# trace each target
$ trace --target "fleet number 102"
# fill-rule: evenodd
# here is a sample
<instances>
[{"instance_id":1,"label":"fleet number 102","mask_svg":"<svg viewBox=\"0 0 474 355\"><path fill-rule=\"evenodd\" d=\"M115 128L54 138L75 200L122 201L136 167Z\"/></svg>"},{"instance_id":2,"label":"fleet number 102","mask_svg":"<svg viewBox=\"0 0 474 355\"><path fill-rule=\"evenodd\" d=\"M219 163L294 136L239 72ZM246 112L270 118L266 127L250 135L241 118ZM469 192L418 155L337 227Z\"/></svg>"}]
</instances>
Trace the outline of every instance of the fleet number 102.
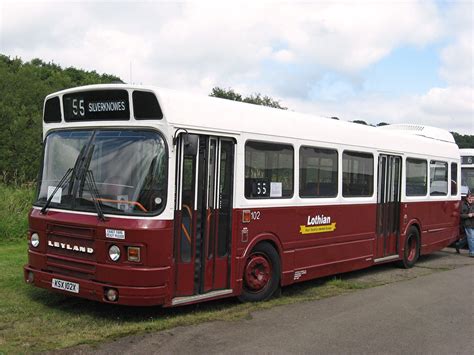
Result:
<instances>
[{"instance_id":1,"label":"fleet number 102","mask_svg":"<svg viewBox=\"0 0 474 355\"><path fill-rule=\"evenodd\" d=\"M254 220L260 220L261 213L259 212L261 211L251 211L250 216L251 214L251 219Z\"/></svg>"}]
</instances>

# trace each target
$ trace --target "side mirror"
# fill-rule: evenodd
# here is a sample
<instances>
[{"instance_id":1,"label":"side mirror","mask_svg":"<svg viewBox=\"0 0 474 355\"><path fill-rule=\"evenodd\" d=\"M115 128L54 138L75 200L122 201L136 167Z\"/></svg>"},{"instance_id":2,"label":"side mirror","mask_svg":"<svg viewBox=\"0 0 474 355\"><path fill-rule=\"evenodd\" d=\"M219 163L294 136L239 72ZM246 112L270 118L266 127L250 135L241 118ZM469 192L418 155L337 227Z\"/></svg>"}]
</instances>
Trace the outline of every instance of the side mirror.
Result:
<instances>
[{"instance_id":1,"label":"side mirror","mask_svg":"<svg viewBox=\"0 0 474 355\"><path fill-rule=\"evenodd\" d=\"M184 144L184 154L187 155L196 156L198 152L199 142L199 136L194 134L184 134L183 138Z\"/></svg>"}]
</instances>

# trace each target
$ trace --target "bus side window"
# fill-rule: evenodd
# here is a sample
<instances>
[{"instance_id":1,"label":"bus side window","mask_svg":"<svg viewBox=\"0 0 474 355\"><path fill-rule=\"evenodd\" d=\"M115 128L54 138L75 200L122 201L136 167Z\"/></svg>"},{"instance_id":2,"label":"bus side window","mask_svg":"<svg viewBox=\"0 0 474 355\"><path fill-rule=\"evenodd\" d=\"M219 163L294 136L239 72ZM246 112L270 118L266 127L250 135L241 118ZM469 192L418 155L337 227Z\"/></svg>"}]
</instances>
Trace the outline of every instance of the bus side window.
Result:
<instances>
[{"instance_id":1,"label":"bus side window","mask_svg":"<svg viewBox=\"0 0 474 355\"><path fill-rule=\"evenodd\" d=\"M458 178L457 175L458 167L457 163L451 163L451 195L457 195Z\"/></svg>"},{"instance_id":2,"label":"bus side window","mask_svg":"<svg viewBox=\"0 0 474 355\"><path fill-rule=\"evenodd\" d=\"M448 164L445 162L431 160L430 163L430 196L440 196L447 195L448 191Z\"/></svg>"},{"instance_id":3,"label":"bus side window","mask_svg":"<svg viewBox=\"0 0 474 355\"><path fill-rule=\"evenodd\" d=\"M410 158L406 158L406 196L425 196L427 192L427 163L425 160Z\"/></svg>"},{"instance_id":4,"label":"bus side window","mask_svg":"<svg viewBox=\"0 0 474 355\"><path fill-rule=\"evenodd\" d=\"M306 198L336 197L338 192L338 183L337 179L338 171L338 155L337 150L327 149L312 147L300 147L299 162L300 160L300 172L299 176L300 180L300 189L299 194L301 198Z\"/></svg>"},{"instance_id":5,"label":"bus side window","mask_svg":"<svg viewBox=\"0 0 474 355\"><path fill-rule=\"evenodd\" d=\"M374 159L372 154L368 153L349 151L343 151L343 197L368 197L373 195L373 189L374 169L373 165Z\"/></svg>"},{"instance_id":6,"label":"bus side window","mask_svg":"<svg viewBox=\"0 0 474 355\"><path fill-rule=\"evenodd\" d=\"M245 197L250 199L263 198L289 198L293 196L294 182L293 184L294 170L294 150L292 146L288 144L279 144L267 142L260 142L252 141L246 143L245 150Z\"/></svg>"}]
</instances>

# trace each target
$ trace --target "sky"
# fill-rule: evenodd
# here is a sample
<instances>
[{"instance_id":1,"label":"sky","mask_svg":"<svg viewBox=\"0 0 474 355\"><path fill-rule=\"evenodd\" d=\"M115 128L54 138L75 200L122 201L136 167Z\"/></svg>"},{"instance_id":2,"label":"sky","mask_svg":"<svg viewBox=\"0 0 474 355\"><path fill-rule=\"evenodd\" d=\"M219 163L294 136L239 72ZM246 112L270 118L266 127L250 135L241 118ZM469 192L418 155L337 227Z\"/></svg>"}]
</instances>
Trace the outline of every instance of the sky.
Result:
<instances>
[{"instance_id":1,"label":"sky","mask_svg":"<svg viewBox=\"0 0 474 355\"><path fill-rule=\"evenodd\" d=\"M213 87L230 88L244 95L259 93L272 97L291 110L330 117L336 116L345 121L363 120L369 123L407 123L434 126L474 136L474 4L473 0L455 1L440 0L290 1L203 1L174 2L170 1L42 1L0 0L0 53L27 61L36 58L65 67L71 66L119 76L124 82L158 86L191 92L197 95L208 95Z\"/></svg>"}]
</instances>

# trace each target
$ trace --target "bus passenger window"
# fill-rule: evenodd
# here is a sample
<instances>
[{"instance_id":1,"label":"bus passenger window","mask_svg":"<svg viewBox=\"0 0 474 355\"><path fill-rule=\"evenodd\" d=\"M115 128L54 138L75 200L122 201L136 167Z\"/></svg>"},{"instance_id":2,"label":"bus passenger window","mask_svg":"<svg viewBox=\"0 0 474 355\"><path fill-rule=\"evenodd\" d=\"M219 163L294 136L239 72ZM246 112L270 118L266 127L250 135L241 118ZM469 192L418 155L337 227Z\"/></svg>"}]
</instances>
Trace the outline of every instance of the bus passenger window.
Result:
<instances>
[{"instance_id":1,"label":"bus passenger window","mask_svg":"<svg viewBox=\"0 0 474 355\"><path fill-rule=\"evenodd\" d=\"M448 191L448 164L445 162L431 160L430 163L430 196L442 196L447 195Z\"/></svg>"},{"instance_id":2,"label":"bus passenger window","mask_svg":"<svg viewBox=\"0 0 474 355\"><path fill-rule=\"evenodd\" d=\"M373 164L374 160L373 155L368 153L345 151L343 154L343 163L342 167L343 171L343 197L368 197L373 195L373 187L374 169Z\"/></svg>"},{"instance_id":3,"label":"bus passenger window","mask_svg":"<svg viewBox=\"0 0 474 355\"><path fill-rule=\"evenodd\" d=\"M301 198L310 198L333 197L337 196L338 190L338 155L337 150L309 147L301 147L299 156L300 166L300 188L299 193Z\"/></svg>"},{"instance_id":4,"label":"bus passenger window","mask_svg":"<svg viewBox=\"0 0 474 355\"><path fill-rule=\"evenodd\" d=\"M278 144L261 142L247 142L245 149L245 197L250 199L261 198L289 198L293 196L294 156L294 151L291 145Z\"/></svg>"},{"instance_id":5,"label":"bus passenger window","mask_svg":"<svg viewBox=\"0 0 474 355\"><path fill-rule=\"evenodd\" d=\"M410 158L406 158L406 196L425 196L427 192L427 162L424 160Z\"/></svg>"}]
</instances>

